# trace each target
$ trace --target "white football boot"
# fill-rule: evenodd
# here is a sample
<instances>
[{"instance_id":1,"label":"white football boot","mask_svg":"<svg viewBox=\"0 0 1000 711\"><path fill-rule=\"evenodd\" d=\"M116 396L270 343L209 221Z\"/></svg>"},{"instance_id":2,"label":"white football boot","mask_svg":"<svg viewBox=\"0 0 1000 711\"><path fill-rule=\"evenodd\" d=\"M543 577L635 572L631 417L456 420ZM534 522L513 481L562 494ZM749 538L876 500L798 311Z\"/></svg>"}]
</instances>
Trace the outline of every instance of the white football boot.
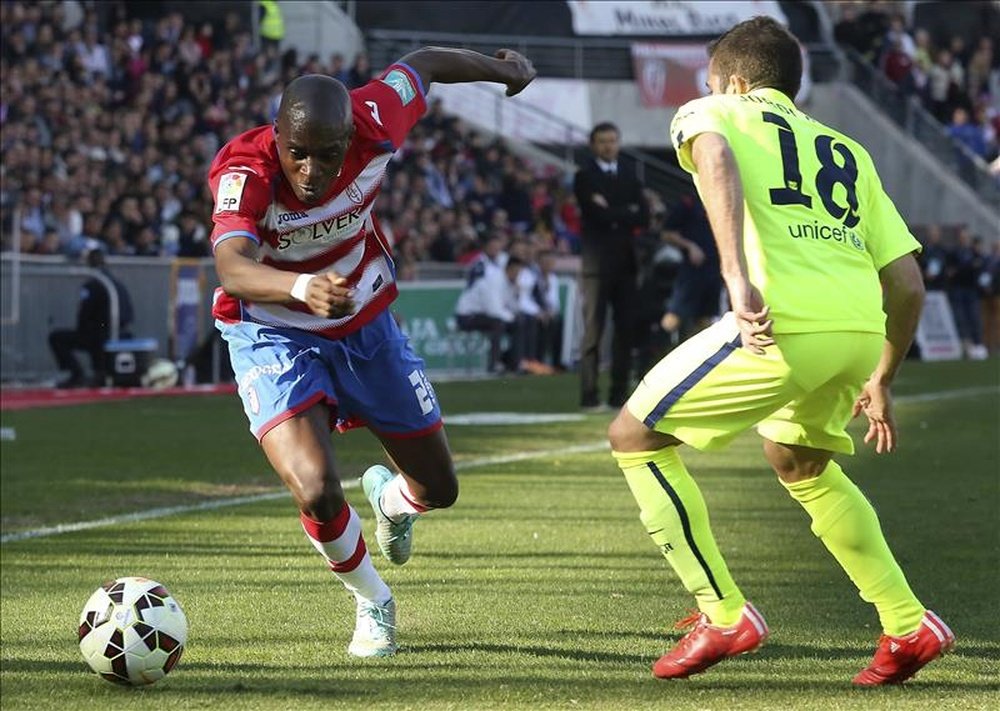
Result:
<instances>
[{"instance_id":1,"label":"white football boot","mask_svg":"<svg viewBox=\"0 0 1000 711\"><path fill-rule=\"evenodd\" d=\"M364 658L393 656L398 648L395 640L396 620L395 600L391 599L381 605L368 600L358 600L354 635L348 649L349 654Z\"/></svg>"},{"instance_id":2,"label":"white football boot","mask_svg":"<svg viewBox=\"0 0 1000 711\"><path fill-rule=\"evenodd\" d=\"M406 515L402 521L394 522L383 513L380 503L382 490L396 476L382 465L373 465L362 475L362 486L375 515L377 523L376 532L376 540L382 555L395 565L402 565L410 559L412 545L412 527L417 515Z\"/></svg>"}]
</instances>

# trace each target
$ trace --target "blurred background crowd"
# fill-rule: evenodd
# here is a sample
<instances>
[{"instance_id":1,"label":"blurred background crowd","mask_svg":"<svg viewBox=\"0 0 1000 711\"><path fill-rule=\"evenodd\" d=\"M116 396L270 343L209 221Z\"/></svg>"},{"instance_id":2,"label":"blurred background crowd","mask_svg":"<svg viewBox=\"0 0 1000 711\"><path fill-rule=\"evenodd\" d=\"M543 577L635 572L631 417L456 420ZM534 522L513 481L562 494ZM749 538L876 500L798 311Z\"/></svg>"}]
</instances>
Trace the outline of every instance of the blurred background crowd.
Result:
<instances>
[{"instance_id":1,"label":"blurred background crowd","mask_svg":"<svg viewBox=\"0 0 1000 711\"><path fill-rule=\"evenodd\" d=\"M101 243L110 255L206 256L212 197L205 188L205 170L218 149L236 133L271 121L284 83L304 72L330 73L356 88L374 76L363 53L347 68L341 55L299 57L293 49L282 53L274 46L254 47L249 29L231 12L222 26L187 23L178 12L152 22L126 16L127 4L33 3L0 3L2 35L2 168L0 190L4 219L10 222L19 206L19 245L13 245L14 225L4 224L4 250L18 248L24 253L78 255L90 239ZM376 210L396 248L402 279L410 276L417 261L470 261L487 235L528 238L544 248L570 253L578 249L579 218L572 196L558 175L513 156L502 143L474 133L434 104L393 160Z\"/></svg>"},{"instance_id":2,"label":"blurred background crowd","mask_svg":"<svg viewBox=\"0 0 1000 711\"><path fill-rule=\"evenodd\" d=\"M1000 141L1000 107L997 100L1000 95L1000 57L995 46L996 39L985 30L983 34L975 37L950 33L945 29L908 23L906 14L891 2L850 2L830 5L840 15L834 31L836 40L843 46L853 49L882 71L901 91L917 100L939 121L946 126L950 135L962 143L975 155L991 164L995 173L1000 174ZM961 3L955 3L956 11L961 11Z\"/></svg>"}]
</instances>

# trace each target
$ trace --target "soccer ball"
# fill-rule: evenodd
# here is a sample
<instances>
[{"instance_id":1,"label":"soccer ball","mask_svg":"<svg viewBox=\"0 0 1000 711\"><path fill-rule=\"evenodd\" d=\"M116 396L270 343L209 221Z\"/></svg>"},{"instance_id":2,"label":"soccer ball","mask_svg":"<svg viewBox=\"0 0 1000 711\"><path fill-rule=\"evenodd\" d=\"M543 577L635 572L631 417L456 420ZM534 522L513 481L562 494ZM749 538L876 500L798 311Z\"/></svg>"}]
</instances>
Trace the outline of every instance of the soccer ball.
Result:
<instances>
[{"instance_id":1,"label":"soccer ball","mask_svg":"<svg viewBox=\"0 0 1000 711\"><path fill-rule=\"evenodd\" d=\"M187 620L180 606L164 586L155 581L140 577L122 577L104 584L93 593L85 605L80 617L79 628L80 650L93 671L110 682L128 686L150 685L168 674L180 658L187 638Z\"/></svg>"},{"instance_id":2,"label":"soccer ball","mask_svg":"<svg viewBox=\"0 0 1000 711\"><path fill-rule=\"evenodd\" d=\"M177 384L179 377L178 368L174 363L167 359L159 358L153 361L141 378L141 383L144 387L158 389L163 389L173 387Z\"/></svg>"}]
</instances>

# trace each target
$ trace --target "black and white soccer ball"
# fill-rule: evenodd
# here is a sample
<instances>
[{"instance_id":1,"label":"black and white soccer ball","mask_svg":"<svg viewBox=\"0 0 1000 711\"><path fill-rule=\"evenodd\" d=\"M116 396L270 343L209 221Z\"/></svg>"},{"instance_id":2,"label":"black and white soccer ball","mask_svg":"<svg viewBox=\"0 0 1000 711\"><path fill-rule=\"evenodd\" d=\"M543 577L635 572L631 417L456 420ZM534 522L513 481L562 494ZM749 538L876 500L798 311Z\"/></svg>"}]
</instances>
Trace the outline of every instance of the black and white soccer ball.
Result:
<instances>
[{"instance_id":1,"label":"black and white soccer ball","mask_svg":"<svg viewBox=\"0 0 1000 711\"><path fill-rule=\"evenodd\" d=\"M156 389L164 389L173 387L177 385L179 378L179 374L177 366L170 360L163 358L154 359L144 374L142 375L141 382L144 387Z\"/></svg>"},{"instance_id":2,"label":"black and white soccer ball","mask_svg":"<svg viewBox=\"0 0 1000 711\"><path fill-rule=\"evenodd\" d=\"M152 684L170 672L181 657L187 638L188 627L185 615L179 604L161 583L141 577L122 577L104 584L93 593L85 605L80 617L79 638L81 652L92 670L107 681L128 686L138 686Z\"/></svg>"}]
</instances>

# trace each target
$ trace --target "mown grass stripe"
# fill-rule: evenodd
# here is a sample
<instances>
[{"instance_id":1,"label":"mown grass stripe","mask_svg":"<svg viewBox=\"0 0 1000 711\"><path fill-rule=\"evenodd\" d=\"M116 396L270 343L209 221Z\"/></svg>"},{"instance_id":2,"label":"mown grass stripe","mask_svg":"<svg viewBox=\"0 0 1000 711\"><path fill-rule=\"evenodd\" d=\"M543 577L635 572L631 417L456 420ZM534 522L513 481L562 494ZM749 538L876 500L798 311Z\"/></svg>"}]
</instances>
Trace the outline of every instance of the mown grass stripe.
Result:
<instances>
[{"instance_id":1,"label":"mown grass stripe","mask_svg":"<svg viewBox=\"0 0 1000 711\"><path fill-rule=\"evenodd\" d=\"M142 521L176 515L254 503L281 498L289 495L284 488L276 488L275 490L247 496L215 499L194 504L157 508L105 518L14 532L0 536L0 545L8 543ZM458 471L540 458L560 456L569 454L593 452L608 448L607 442L603 440L589 443L545 450L538 450L479 458L455 464ZM991 394L1000 394L1000 386L980 386L901 396L894 398L897 404L921 403ZM359 486L358 480L343 481L344 488L353 489Z\"/></svg>"},{"instance_id":2,"label":"mown grass stripe","mask_svg":"<svg viewBox=\"0 0 1000 711\"><path fill-rule=\"evenodd\" d=\"M272 500L289 496L285 488L277 488L273 491L251 495L211 500L194 504L155 508L143 511L92 520L40 528L6 534L0 537L0 544L76 532L96 528L132 523L157 518ZM605 441L597 442L554 449L533 451L480 458L456 464L456 470L462 470L554 456L597 451L609 447ZM343 489L359 488L360 482L356 479L349 479L342 482Z\"/></svg>"}]
</instances>

